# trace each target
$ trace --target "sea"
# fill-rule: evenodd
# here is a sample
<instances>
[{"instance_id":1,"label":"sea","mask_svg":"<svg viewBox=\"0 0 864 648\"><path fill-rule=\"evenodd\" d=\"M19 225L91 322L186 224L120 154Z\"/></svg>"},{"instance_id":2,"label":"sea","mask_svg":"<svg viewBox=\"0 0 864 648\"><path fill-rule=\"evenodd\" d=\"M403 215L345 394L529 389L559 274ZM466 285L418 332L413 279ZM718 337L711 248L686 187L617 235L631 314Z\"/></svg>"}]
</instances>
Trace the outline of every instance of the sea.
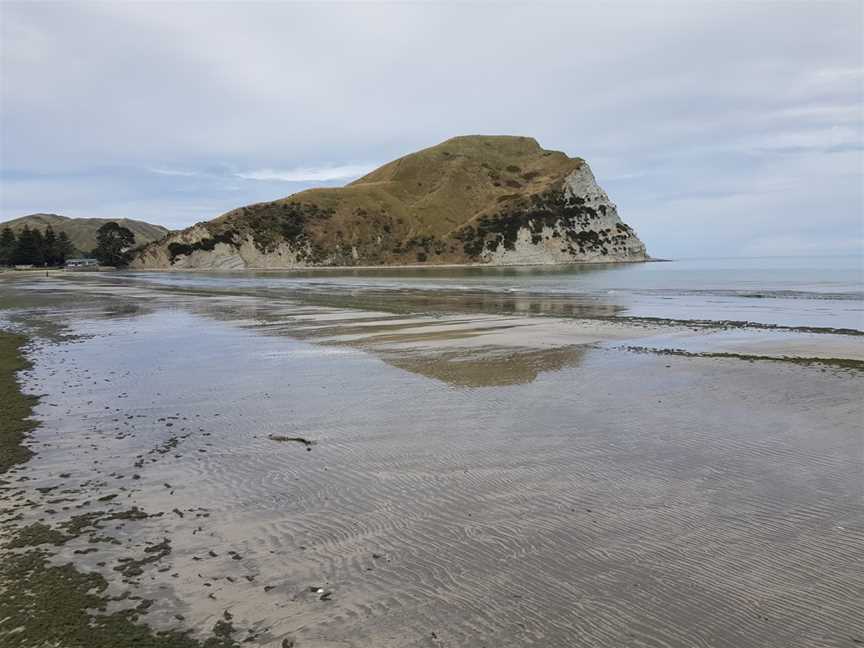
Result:
<instances>
[{"instance_id":1,"label":"sea","mask_svg":"<svg viewBox=\"0 0 864 648\"><path fill-rule=\"evenodd\" d=\"M864 330L864 256L830 256L687 259L631 264L579 264L566 266L363 268L231 273L209 272L138 272L117 274L117 280L180 288L228 292L253 292L355 305L415 311L469 311L541 314L562 316L617 317L744 322L782 326Z\"/></svg>"}]
</instances>

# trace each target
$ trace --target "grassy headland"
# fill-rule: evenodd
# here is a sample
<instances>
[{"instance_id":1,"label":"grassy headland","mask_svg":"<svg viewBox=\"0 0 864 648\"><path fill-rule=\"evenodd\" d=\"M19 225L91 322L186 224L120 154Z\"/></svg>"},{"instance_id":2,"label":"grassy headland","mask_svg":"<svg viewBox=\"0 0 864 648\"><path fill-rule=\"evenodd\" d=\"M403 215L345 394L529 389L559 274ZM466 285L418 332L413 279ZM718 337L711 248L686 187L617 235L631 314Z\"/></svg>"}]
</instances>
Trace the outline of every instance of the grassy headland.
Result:
<instances>
[{"instance_id":1,"label":"grassy headland","mask_svg":"<svg viewBox=\"0 0 864 648\"><path fill-rule=\"evenodd\" d=\"M523 239L527 233L537 255L519 263L560 263L578 261L644 261L648 258L634 231L619 219L614 205L596 188L585 160L540 147L536 140L524 136L460 136L394 160L346 186L309 189L278 200L244 206L142 247L133 261L133 267L148 269L211 267L251 267L439 265L489 263L500 247L511 252L528 245ZM568 180L578 175L585 183L580 195L572 194ZM220 260L226 255L232 259L226 266Z\"/></svg>"}]
</instances>

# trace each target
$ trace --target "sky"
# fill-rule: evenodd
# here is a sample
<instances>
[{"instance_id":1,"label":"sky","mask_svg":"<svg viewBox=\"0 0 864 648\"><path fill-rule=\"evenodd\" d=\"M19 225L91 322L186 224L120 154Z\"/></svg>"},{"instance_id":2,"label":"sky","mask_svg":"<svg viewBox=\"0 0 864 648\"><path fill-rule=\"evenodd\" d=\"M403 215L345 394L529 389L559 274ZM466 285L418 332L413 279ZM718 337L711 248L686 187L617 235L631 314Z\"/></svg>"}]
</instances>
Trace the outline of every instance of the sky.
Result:
<instances>
[{"instance_id":1,"label":"sky","mask_svg":"<svg viewBox=\"0 0 864 648\"><path fill-rule=\"evenodd\" d=\"M340 186L387 161L461 134L509 134L535 137L542 146L586 159L627 223L634 227L655 257L861 254L864 249L864 1L408 2L14 2L0 1L0 221L35 212L140 219L179 229L249 203L280 198L312 186Z\"/></svg>"}]
</instances>

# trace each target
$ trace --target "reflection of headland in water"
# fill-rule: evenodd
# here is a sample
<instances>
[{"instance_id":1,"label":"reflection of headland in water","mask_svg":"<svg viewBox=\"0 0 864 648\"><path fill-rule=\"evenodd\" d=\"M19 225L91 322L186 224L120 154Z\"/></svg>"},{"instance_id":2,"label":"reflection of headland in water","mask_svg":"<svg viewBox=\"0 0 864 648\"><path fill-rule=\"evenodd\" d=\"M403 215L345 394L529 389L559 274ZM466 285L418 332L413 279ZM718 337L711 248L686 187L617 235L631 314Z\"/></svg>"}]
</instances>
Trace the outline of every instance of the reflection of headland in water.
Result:
<instances>
[{"instance_id":1,"label":"reflection of headland in water","mask_svg":"<svg viewBox=\"0 0 864 648\"><path fill-rule=\"evenodd\" d=\"M588 349L584 346L571 346L551 349L482 348L430 353L415 353L379 351L376 355L392 366L458 387L485 387L524 384L532 382L542 373L558 371L578 364Z\"/></svg>"},{"instance_id":2,"label":"reflection of headland in water","mask_svg":"<svg viewBox=\"0 0 864 648\"><path fill-rule=\"evenodd\" d=\"M12 320L25 313L51 315L58 324L73 319L129 319L145 325L148 317L178 309L266 336L284 336L322 346L358 348L394 367L463 388L533 382L542 373L576 365L590 346L645 347L661 350L676 349L697 353L722 353L760 357L861 360L860 337L829 329L782 327L730 321L668 320L617 314L619 307L594 296L585 296L451 290L361 291L359 295L323 290L319 294L291 295L283 288L234 285L217 288L135 281L119 276L115 280L42 278L4 282L5 319Z\"/></svg>"},{"instance_id":3,"label":"reflection of headland in water","mask_svg":"<svg viewBox=\"0 0 864 648\"><path fill-rule=\"evenodd\" d=\"M443 312L551 315L581 318L614 317L623 312L624 306L608 299L584 296L489 292L483 291L418 291L407 289L399 292L367 290L356 294L325 293L300 297L305 301L326 305L404 312Z\"/></svg>"}]
</instances>

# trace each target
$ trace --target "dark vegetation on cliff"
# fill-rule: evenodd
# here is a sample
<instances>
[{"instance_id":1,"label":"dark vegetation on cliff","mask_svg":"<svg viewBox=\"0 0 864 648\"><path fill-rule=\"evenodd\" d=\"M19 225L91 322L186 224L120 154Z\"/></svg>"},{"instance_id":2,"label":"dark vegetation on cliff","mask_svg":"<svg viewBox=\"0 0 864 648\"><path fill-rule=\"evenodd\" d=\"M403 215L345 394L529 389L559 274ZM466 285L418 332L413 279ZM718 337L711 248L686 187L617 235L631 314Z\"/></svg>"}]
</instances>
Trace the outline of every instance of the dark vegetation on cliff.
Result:
<instances>
[{"instance_id":1,"label":"dark vegetation on cliff","mask_svg":"<svg viewBox=\"0 0 864 648\"><path fill-rule=\"evenodd\" d=\"M480 218L456 232L454 236L462 242L465 256L470 259L477 259L484 250L491 252L501 245L507 250L514 250L520 230L525 229L530 230L532 244L541 244L544 227L551 229L553 238L566 238L566 246L571 255L592 253L608 254L632 234L631 228L623 223L617 224L615 230L608 228L597 230L591 229L592 221L596 221L601 213L605 214L606 206L600 205L595 209L578 196L570 198L559 188L525 197L516 198L505 210ZM569 227L570 223L576 223L581 229Z\"/></svg>"}]
</instances>

